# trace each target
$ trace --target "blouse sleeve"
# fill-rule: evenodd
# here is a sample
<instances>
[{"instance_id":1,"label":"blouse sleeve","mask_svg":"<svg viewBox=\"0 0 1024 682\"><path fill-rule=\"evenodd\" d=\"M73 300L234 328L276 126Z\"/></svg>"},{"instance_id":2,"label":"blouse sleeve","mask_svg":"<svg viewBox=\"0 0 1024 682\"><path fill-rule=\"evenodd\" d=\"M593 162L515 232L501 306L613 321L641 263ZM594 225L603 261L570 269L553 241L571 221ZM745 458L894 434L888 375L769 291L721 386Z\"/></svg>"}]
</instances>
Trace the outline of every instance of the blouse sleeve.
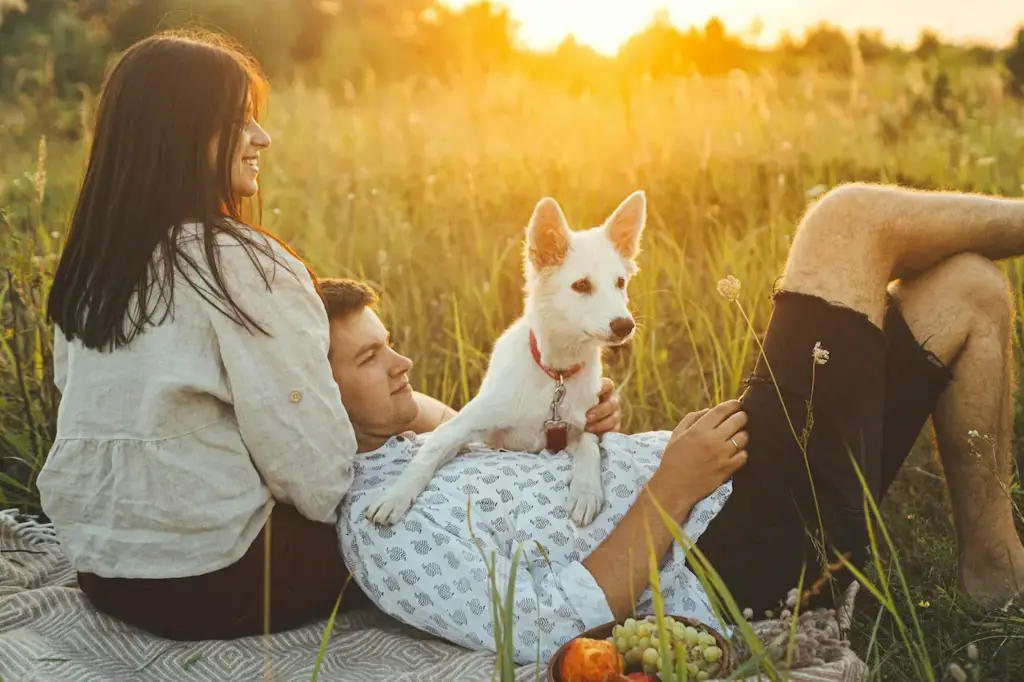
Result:
<instances>
[{"instance_id":1,"label":"blouse sleeve","mask_svg":"<svg viewBox=\"0 0 1024 682\"><path fill-rule=\"evenodd\" d=\"M278 263L261 253L256 254L267 276L269 288L244 247L231 243L219 249L221 271L226 287L236 304L268 333L246 328L211 307L211 318L231 390L240 433L254 463L277 501L294 505L302 515L314 521L333 523L337 518L337 508L352 484L357 441L328 362L329 322L321 300L304 265L274 243Z\"/></svg>"}]
</instances>

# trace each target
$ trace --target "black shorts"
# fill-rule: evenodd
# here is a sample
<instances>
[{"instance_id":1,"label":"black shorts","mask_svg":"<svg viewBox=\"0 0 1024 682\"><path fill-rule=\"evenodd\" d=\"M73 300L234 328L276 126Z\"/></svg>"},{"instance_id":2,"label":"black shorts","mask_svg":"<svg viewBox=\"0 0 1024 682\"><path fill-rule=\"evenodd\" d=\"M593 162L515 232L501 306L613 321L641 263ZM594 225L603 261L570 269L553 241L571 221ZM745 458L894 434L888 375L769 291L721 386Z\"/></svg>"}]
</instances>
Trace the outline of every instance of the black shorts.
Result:
<instances>
[{"instance_id":1,"label":"black shorts","mask_svg":"<svg viewBox=\"0 0 1024 682\"><path fill-rule=\"evenodd\" d=\"M892 483L951 378L951 372L913 336L895 299L889 297L882 330L861 313L803 293L779 292L773 297L775 306L763 344L768 364L760 357L740 399L748 416L749 462L734 475L732 496L696 544L718 573L741 610L749 607L757 613L778 608L803 574L805 590L823 576L822 545L828 550L825 559L834 563L838 554L848 554L852 563L863 567L868 545L863 489L854 467L855 460L875 500L879 503ZM810 605L830 605L853 578L848 570L838 569ZM812 418L806 460L797 440L806 427L810 399ZM814 364L812 353L817 342L830 354L825 364ZM781 393L793 427L782 409Z\"/></svg>"}]
</instances>

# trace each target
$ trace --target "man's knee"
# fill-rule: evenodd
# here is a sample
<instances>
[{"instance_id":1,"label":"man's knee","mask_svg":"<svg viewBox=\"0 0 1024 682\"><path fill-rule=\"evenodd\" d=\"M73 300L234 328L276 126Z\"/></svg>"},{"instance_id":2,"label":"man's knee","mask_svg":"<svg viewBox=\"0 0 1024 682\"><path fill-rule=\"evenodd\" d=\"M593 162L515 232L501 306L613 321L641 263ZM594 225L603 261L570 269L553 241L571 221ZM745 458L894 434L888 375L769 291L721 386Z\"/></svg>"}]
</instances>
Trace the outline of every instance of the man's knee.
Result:
<instances>
[{"instance_id":1,"label":"man's knee","mask_svg":"<svg viewBox=\"0 0 1024 682\"><path fill-rule=\"evenodd\" d=\"M950 258L942 264L943 276L948 281L951 293L959 302L979 319L988 324L995 322L1002 327L1009 327L1014 315L1014 308L1008 280L999 266L983 256L973 253L961 253Z\"/></svg>"},{"instance_id":2,"label":"man's knee","mask_svg":"<svg viewBox=\"0 0 1024 682\"><path fill-rule=\"evenodd\" d=\"M839 185L824 195L807 210L796 231L789 256L788 269L797 272L803 270L831 272L830 276L841 275L848 269L854 280L860 279L857 273L866 272L872 275L889 272L891 252L886 247L886 223L883 212L879 211L878 187L860 183Z\"/></svg>"},{"instance_id":3,"label":"man's knee","mask_svg":"<svg viewBox=\"0 0 1024 682\"><path fill-rule=\"evenodd\" d=\"M815 203L810 206L800 224L797 234L809 238L835 240L853 238L872 238L877 236L879 225L875 219L879 188L865 183L850 183L840 185L828 191Z\"/></svg>"},{"instance_id":4,"label":"man's knee","mask_svg":"<svg viewBox=\"0 0 1024 682\"><path fill-rule=\"evenodd\" d=\"M785 289L815 295L865 313L876 325L881 323L882 298L881 292L889 278L892 266L890 251L885 248L885 223L872 203L878 188L863 184L846 184L831 190L809 209L799 225L787 258L781 285Z\"/></svg>"}]
</instances>

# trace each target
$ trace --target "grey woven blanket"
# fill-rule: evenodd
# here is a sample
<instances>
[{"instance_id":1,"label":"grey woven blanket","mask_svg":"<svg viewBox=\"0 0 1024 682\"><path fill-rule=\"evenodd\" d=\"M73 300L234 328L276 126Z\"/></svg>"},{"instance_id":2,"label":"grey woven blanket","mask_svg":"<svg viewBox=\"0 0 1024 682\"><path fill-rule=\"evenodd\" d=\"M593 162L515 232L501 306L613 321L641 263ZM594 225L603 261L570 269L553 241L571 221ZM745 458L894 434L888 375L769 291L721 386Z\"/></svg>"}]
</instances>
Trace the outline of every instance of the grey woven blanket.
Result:
<instances>
[{"instance_id":1,"label":"grey woven blanket","mask_svg":"<svg viewBox=\"0 0 1024 682\"><path fill-rule=\"evenodd\" d=\"M13 511L0 511L0 682L85 682L119 680L153 682L310 681L327 621L286 633L228 641L180 643L151 636L94 611L75 585L74 572L58 546L53 527L15 516ZM483 682L492 678L494 654L465 650L398 623L373 608L347 614L337 620L318 674L323 682ZM805 682L859 682L867 678L867 668L850 649L842 649L831 661L792 672L791 680ZM525 666L518 671L517 682L537 679L535 666ZM773 623L766 621L754 628L768 632Z\"/></svg>"}]
</instances>

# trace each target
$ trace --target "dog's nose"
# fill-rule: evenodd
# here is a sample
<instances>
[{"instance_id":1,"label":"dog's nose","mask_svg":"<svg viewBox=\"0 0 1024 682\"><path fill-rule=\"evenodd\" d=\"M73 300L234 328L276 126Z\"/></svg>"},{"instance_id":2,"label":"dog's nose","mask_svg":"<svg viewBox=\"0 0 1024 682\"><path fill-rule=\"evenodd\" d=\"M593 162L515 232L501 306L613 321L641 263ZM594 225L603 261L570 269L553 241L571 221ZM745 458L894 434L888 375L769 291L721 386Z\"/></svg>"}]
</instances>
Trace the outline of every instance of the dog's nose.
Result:
<instances>
[{"instance_id":1,"label":"dog's nose","mask_svg":"<svg viewBox=\"0 0 1024 682\"><path fill-rule=\"evenodd\" d=\"M610 324L610 328L613 334L620 339L626 338L635 328L635 322L629 317L620 317L612 320Z\"/></svg>"}]
</instances>

